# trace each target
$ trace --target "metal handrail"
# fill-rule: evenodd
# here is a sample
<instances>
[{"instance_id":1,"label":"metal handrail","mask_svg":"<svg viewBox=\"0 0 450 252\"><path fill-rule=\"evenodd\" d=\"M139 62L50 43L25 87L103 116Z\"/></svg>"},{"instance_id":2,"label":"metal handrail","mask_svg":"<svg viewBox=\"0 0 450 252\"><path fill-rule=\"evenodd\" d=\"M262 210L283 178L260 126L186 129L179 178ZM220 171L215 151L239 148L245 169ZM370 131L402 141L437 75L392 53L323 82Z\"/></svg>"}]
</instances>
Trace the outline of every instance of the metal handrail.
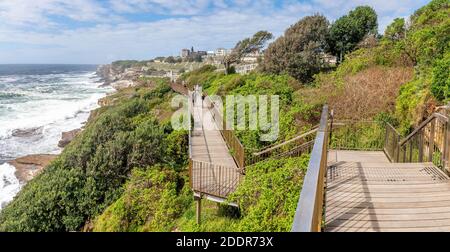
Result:
<instances>
[{"instance_id":1,"label":"metal handrail","mask_svg":"<svg viewBox=\"0 0 450 252\"><path fill-rule=\"evenodd\" d=\"M401 137L400 133L389 123L387 121L386 125L385 140L383 150L390 162L397 162L399 157L399 144Z\"/></svg>"},{"instance_id":2,"label":"metal handrail","mask_svg":"<svg viewBox=\"0 0 450 252\"><path fill-rule=\"evenodd\" d=\"M413 137L421 130L425 127L426 127L428 123L432 121L433 119L438 118L447 122L448 122L448 118L445 116L439 113L434 113L424 121L412 132L407 136L399 143L401 147L403 145L409 140Z\"/></svg>"},{"instance_id":3,"label":"metal handrail","mask_svg":"<svg viewBox=\"0 0 450 252\"><path fill-rule=\"evenodd\" d=\"M295 213L293 225L291 230L294 232L317 232L321 231L323 207L324 205L325 181L327 163L328 141L328 107L326 104L323 108L319 128L315 140L311 156L309 161L308 168L304 181Z\"/></svg>"},{"instance_id":4,"label":"metal handrail","mask_svg":"<svg viewBox=\"0 0 450 252\"><path fill-rule=\"evenodd\" d=\"M318 128L318 126L314 127L313 128L313 129L307 132L290 139L281 143L271 146L267 147L263 149L258 152L254 152L253 155L256 156L261 155L265 153L269 152L273 150L284 146L290 143L295 141L306 137L317 132Z\"/></svg>"},{"instance_id":5,"label":"metal handrail","mask_svg":"<svg viewBox=\"0 0 450 252\"><path fill-rule=\"evenodd\" d=\"M188 108L189 112L188 114L189 120L188 118L189 126L189 133L188 137L189 151L189 158L192 158L192 123L191 118L192 120L193 108L194 104L193 104L191 95L189 91L188 92Z\"/></svg>"},{"instance_id":6,"label":"metal handrail","mask_svg":"<svg viewBox=\"0 0 450 252\"><path fill-rule=\"evenodd\" d=\"M191 187L193 191L210 195L222 198L226 198L230 193L234 192L242 179L243 175L240 169L233 167L224 166L219 164L213 164L213 163L190 159L190 163Z\"/></svg>"}]
</instances>

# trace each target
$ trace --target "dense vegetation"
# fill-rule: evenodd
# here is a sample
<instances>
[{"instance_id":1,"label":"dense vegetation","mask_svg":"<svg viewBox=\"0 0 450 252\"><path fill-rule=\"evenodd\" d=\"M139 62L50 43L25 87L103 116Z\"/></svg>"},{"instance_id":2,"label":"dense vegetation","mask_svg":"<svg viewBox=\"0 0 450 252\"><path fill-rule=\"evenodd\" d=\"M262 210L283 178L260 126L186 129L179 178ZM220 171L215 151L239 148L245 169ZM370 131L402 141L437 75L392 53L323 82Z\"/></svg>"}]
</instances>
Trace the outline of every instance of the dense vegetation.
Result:
<instances>
[{"instance_id":1,"label":"dense vegetation","mask_svg":"<svg viewBox=\"0 0 450 252\"><path fill-rule=\"evenodd\" d=\"M250 232L277 231L281 231L285 232L290 230L297 205L299 195L301 190L309 156L294 158L289 158L278 160L268 160L248 168L244 181L240 185L237 191L231 195L229 200L233 202L238 202L240 206L240 212L237 212L231 208L223 206L218 208L214 206L207 204L203 218L203 224L199 226L195 222L195 210L193 207L185 213L183 217L178 220L177 229L183 231L245 231Z\"/></svg>"},{"instance_id":2,"label":"dense vegetation","mask_svg":"<svg viewBox=\"0 0 450 252\"><path fill-rule=\"evenodd\" d=\"M372 36L376 35L378 26L377 21L377 14L370 6L360 6L349 12L349 14L337 19L330 28L329 33L327 36L328 47L328 51L337 56L339 61L342 62L346 54L354 50L358 44L364 37L372 35Z\"/></svg>"},{"instance_id":3,"label":"dense vegetation","mask_svg":"<svg viewBox=\"0 0 450 252\"><path fill-rule=\"evenodd\" d=\"M0 214L0 231L53 231L74 230L115 231L288 231L291 225L309 156L294 158L270 159L247 168L244 180L228 200L239 203L240 210L203 201L203 225L195 224L195 208L188 185L187 162L187 133L182 131L173 131L169 125L171 110L169 104L172 93L166 79L143 78L139 80L139 86L123 90L103 100L105 106L94 112L85 129L44 172L31 181ZM434 0L412 15L409 22L404 19L395 19L382 36L376 35L377 23L376 13L369 7L359 7L331 24L321 15L307 16L291 27L267 48L261 71L245 75L218 72L215 67L208 65L184 74L181 78L189 87L198 84L210 95L275 95L280 96L279 143L310 128L318 122L322 105L327 103L333 108L337 119L376 120L376 124L354 128L344 128L340 133L353 137L344 143L355 147L380 148L383 123L389 122L406 134L414 124L426 117L437 106L450 100L450 2L446 0ZM262 129L237 131L238 137L248 150L252 151L273 143L261 141ZM322 58L325 52L335 54L341 62L335 67L326 66ZM115 63L124 68L138 65L144 62L124 61ZM336 130L332 144L339 145L341 134Z\"/></svg>"},{"instance_id":4,"label":"dense vegetation","mask_svg":"<svg viewBox=\"0 0 450 252\"><path fill-rule=\"evenodd\" d=\"M96 231L134 232L139 231L171 231L174 225L174 221L189 207L192 202L192 193L187 185L184 177L170 168L158 167L149 167L145 169L134 169L131 178L126 184L122 196L102 213L93 224L93 230Z\"/></svg>"},{"instance_id":5,"label":"dense vegetation","mask_svg":"<svg viewBox=\"0 0 450 252\"><path fill-rule=\"evenodd\" d=\"M322 60L323 55L318 52L323 52L326 47L326 39L328 32L329 23L325 17L320 15L305 17L285 31L284 35L278 38L274 43L270 44L264 55L264 60L262 65L263 71L276 74L287 73L291 76L303 82L309 82L314 74L318 73L328 67L326 63Z\"/></svg>"},{"instance_id":6,"label":"dense vegetation","mask_svg":"<svg viewBox=\"0 0 450 252\"><path fill-rule=\"evenodd\" d=\"M309 129L316 124L320 115L321 108L321 104L308 104L303 102L302 96L301 92L294 92L301 88L301 84L295 79L286 74L279 75L259 73L255 72L247 75L231 74L225 75L224 73L214 72L215 68L206 66L183 76L184 80L191 86L197 83L203 83L204 91L211 95L215 94L221 96L224 104L226 100L226 95L240 95L244 96L251 95L278 95L280 103L279 122L279 132L278 141L283 141ZM270 143L261 141L260 135L268 132L258 127L258 130L238 130L237 134L244 146L248 149L258 149Z\"/></svg>"},{"instance_id":7,"label":"dense vegetation","mask_svg":"<svg viewBox=\"0 0 450 252\"><path fill-rule=\"evenodd\" d=\"M410 24L406 27L404 38L399 40L385 40L386 45L391 51L406 55L413 65L415 69L415 74L413 79L402 87L397 102L397 109L396 114L401 123L402 131L408 131L411 125L417 123L432 112L435 106L449 99L449 77L450 61L448 60L450 51L450 1L446 0L434 0L427 5L416 11L410 18Z\"/></svg>"},{"instance_id":8,"label":"dense vegetation","mask_svg":"<svg viewBox=\"0 0 450 252\"><path fill-rule=\"evenodd\" d=\"M178 155L187 152L186 148L187 144L179 144L187 141L186 135L172 130L169 124L160 124L155 118L151 111L155 105L150 98L161 95L160 91L165 89L166 100L170 95L167 89L157 87L156 89L138 88L132 88L132 96L127 99L116 100L114 104L100 109L86 127L82 134L66 147L62 154L39 175L24 187L12 203L2 210L0 218L0 230L11 231L60 231L79 230L86 222L102 212L108 206L120 197L123 191L122 186L128 178L131 171L138 167L147 167L158 163L165 164L175 170L186 165L186 155Z\"/></svg>"}]
</instances>

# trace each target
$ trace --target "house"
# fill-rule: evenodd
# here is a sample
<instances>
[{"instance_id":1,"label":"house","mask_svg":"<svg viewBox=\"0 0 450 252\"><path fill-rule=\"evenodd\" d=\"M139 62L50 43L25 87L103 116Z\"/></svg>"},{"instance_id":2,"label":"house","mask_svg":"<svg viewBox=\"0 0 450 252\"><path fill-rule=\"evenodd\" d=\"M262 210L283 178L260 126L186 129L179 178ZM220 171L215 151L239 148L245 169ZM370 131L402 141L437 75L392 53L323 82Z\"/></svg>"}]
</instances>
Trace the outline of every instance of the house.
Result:
<instances>
[{"instance_id":1,"label":"house","mask_svg":"<svg viewBox=\"0 0 450 252\"><path fill-rule=\"evenodd\" d=\"M181 52L181 56L182 58L186 58L186 57L190 56L191 52L191 50L187 49L182 49Z\"/></svg>"},{"instance_id":2,"label":"house","mask_svg":"<svg viewBox=\"0 0 450 252\"><path fill-rule=\"evenodd\" d=\"M223 48L218 48L217 50L216 48L215 55L215 56L222 57L229 55L231 52L231 50Z\"/></svg>"},{"instance_id":3,"label":"house","mask_svg":"<svg viewBox=\"0 0 450 252\"><path fill-rule=\"evenodd\" d=\"M258 62L258 57L259 59L262 55L259 50L256 50L252 52L244 55L241 59L242 62L247 63L254 63Z\"/></svg>"},{"instance_id":4,"label":"house","mask_svg":"<svg viewBox=\"0 0 450 252\"><path fill-rule=\"evenodd\" d=\"M337 57L334 56L326 53L321 53L321 57L323 62L328 64L331 65L336 65L337 63Z\"/></svg>"},{"instance_id":5,"label":"house","mask_svg":"<svg viewBox=\"0 0 450 252\"><path fill-rule=\"evenodd\" d=\"M249 64L245 64L237 65L235 67L236 73L242 74L246 74L256 69L258 65L257 63L253 63Z\"/></svg>"}]
</instances>

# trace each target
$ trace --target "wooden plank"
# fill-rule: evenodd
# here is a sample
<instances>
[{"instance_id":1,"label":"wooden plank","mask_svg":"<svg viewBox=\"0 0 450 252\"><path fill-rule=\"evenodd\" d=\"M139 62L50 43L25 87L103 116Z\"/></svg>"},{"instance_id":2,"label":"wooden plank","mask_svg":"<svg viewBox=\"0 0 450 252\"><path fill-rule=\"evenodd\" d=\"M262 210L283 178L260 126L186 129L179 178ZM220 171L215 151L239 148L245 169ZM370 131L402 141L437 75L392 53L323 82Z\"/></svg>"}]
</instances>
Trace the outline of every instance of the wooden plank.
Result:
<instances>
[{"instance_id":1,"label":"wooden plank","mask_svg":"<svg viewBox=\"0 0 450 252\"><path fill-rule=\"evenodd\" d=\"M417 228L419 227L407 228L384 228L364 227L357 228L344 226L340 227L332 227L326 228L327 233L328 232L449 232L450 230L450 224L449 226L429 227L423 227Z\"/></svg>"},{"instance_id":2,"label":"wooden plank","mask_svg":"<svg viewBox=\"0 0 450 252\"><path fill-rule=\"evenodd\" d=\"M446 196L450 197L450 191L445 191L425 192L421 192L411 193L407 191L402 192L327 192L327 199L348 198L354 199L357 198L417 198L422 197L420 198L437 197L446 197Z\"/></svg>"},{"instance_id":3,"label":"wooden plank","mask_svg":"<svg viewBox=\"0 0 450 252\"><path fill-rule=\"evenodd\" d=\"M376 229L391 228L420 228L424 227L429 228L433 227L433 228L442 226L445 227L450 226L450 219L423 220L415 220L393 221L383 221L375 219L371 221L367 221L363 220L362 221L356 220L335 220L327 224L327 228L336 227L340 227L347 226L353 228L372 228Z\"/></svg>"},{"instance_id":4,"label":"wooden plank","mask_svg":"<svg viewBox=\"0 0 450 252\"><path fill-rule=\"evenodd\" d=\"M333 188L333 190L327 191L327 195L330 195L334 193L365 193L363 194L372 193L399 193L412 195L414 194L429 193L433 193L442 192L442 190L450 190L449 186L441 187L427 187L413 188L409 187L405 188L394 188L390 187L384 188L368 189L361 186L362 187L350 187L342 188L344 187L337 188ZM432 185L436 185L434 184L429 184Z\"/></svg>"},{"instance_id":5,"label":"wooden plank","mask_svg":"<svg viewBox=\"0 0 450 252\"><path fill-rule=\"evenodd\" d=\"M357 213L335 212L331 214L327 214L326 217L327 222L331 222L337 220L371 221L375 220L380 221L402 221L423 220L431 220L446 219L450 219L450 212L426 213L420 213L422 214L415 213L407 214L403 213L399 214L384 214L372 213L365 211L363 212Z\"/></svg>"},{"instance_id":6,"label":"wooden plank","mask_svg":"<svg viewBox=\"0 0 450 252\"><path fill-rule=\"evenodd\" d=\"M416 215L429 214L438 213L436 214L443 213L450 213L450 206L445 206L441 207L417 208L395 208L375 209L363 208L341 207L335 207L327 210L326 217L345 213L350 214L356 215L361 214L376 214L377 216L386 215L409 215L407 214Z\"/></svg>"},{"instance_id":7,"label":"wooden plank","mask_svg":"<svg viewBox=\"0 0 450 252\"><path fill-rule=\"evenodd\" d=\"M337 190L339 190L344 189L342 190L357 188L362 188L366 190L374 190L379 189L384 190L411 189L425 189L434 188L446 190L450 190L450 183L447 181L442 181L439 183L431 183L433 184L426 183L413 185L403 184L374 184L372 185L361 182L357 184L347 184L343 183L338 185L334 185L333 187L328 186L328 191Z\"/></svg>"},{"instance_id":8,"label":"wooden plank","mask_svg":"<svg viewBox=\"0 0 450 252\"><path fill-rule=\"evenodd\" d=\"M371 209L386 208L419 208L442 207L446 207L450 206L450 201L445 201L423 202L413 202L415 203L409 202L351 202L345 201L329 203L327 199L327 211L335 207L341 207L350 208L348 207L357 208L367 208Z\"/></svg>"},{"instance_id":9,"label":"wooden plank","mask_svg":"<svg viewBox=\"0 0 450 252\"><path fill-rule=\"evenodd\" d=\"M438 180L438 181L429 180L417 181L389 181L385 180L381 181L369 181L351 180L347 181L349 182L345 182L346 184L357 185L365 185L369 186L374 185L389 185L389 184L394 186L399 185L410 185L408 186L435 184L442 184L442 181ZM336 184L331 183L329 184L330 190Z\"/></svg>"},{"instance_id":10,"label":"wooden plank","mask_svg":"<svg viewBox=\"0 0 450 252\"><path fill-rule=\"evenodd\" d=\"M448 195L437 196L425 197L419 197L419 194L417 198L411 197L371 197L369 193L369 195L361 195L358 197L339 197L327 196L327 203L330 204L342 202L363 203L369 202L372 203L415 203L427 202L446 201L450 202L450 196Z\"/></svg>"}]
</instances>

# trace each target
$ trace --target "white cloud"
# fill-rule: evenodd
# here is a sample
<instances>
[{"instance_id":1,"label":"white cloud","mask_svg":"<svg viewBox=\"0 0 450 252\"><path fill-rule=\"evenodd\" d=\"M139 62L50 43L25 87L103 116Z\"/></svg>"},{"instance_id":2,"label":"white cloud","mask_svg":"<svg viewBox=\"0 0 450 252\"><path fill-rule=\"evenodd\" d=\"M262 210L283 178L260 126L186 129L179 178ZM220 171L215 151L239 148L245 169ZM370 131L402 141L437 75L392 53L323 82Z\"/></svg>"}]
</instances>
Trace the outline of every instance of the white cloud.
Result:
<instances>
[{"instance_id":1,"label":"white cloud","mask_svg":"<svg viewBox=\"0 0 450 252\"><path fill-rule=\"evenodd\" d=\"M101 21L104 17L108 16L108 10L103 7L97 2L90 0L16 0L12 1L8 0L0 0L0 20L3 24L16 25L32 25L38 27L45 27L51 25L57 25L48 16L63 16L78 21Z\"/></svg>"},{"instance_id":2,"label":"white cloud","mask_svg":"<svg viewBox=\"0 0 450 252\"><path fill-rule=\"evenodd\" d=\"M415 1L411 0L395 1L336 0L286 1L280 7L274 8L273 1L263 0L259 1L235 0L230 5L230 1L194 0L187 1L161 0L109 0L108 5L104 2L91 0L28 0L0 0L0 63L104 63L119 59L146 59L160 55L177 55L181 48L192 46L206 50L218 47L231 47L239 40L261 29L268 30L279 36L287 27L302 17L318 12L322 13L332 20L344 14L357 5L371 4L379 14L380 31L394 18L407 16L428 1ZM125 13L139 13L163 13L169 15L163 20L140 22L127 21ZM63 16L74 21L92 21L94 25L75 28L62 26L53 19L52 15ZM14 48L2 46L2 44L15 44ZM40 27L44 29L29 29L34 26ZM53 29L46 30L46 26Z\"/></svg>"},{"instance_id":3,"label":"white cloud","mask_svg":"<svg viewBox=\"0 0 450 252\"><path fill-rule=\"evenodd\" d=\"M192 15L199 14L204 11L207 10L212 1L208 0L186 0L182 1L172 0L110 0L111 5L113 10L119 12L127 12L131 13L144 11L154 13L170 15Z\"/></svg>"}]
</instances>

